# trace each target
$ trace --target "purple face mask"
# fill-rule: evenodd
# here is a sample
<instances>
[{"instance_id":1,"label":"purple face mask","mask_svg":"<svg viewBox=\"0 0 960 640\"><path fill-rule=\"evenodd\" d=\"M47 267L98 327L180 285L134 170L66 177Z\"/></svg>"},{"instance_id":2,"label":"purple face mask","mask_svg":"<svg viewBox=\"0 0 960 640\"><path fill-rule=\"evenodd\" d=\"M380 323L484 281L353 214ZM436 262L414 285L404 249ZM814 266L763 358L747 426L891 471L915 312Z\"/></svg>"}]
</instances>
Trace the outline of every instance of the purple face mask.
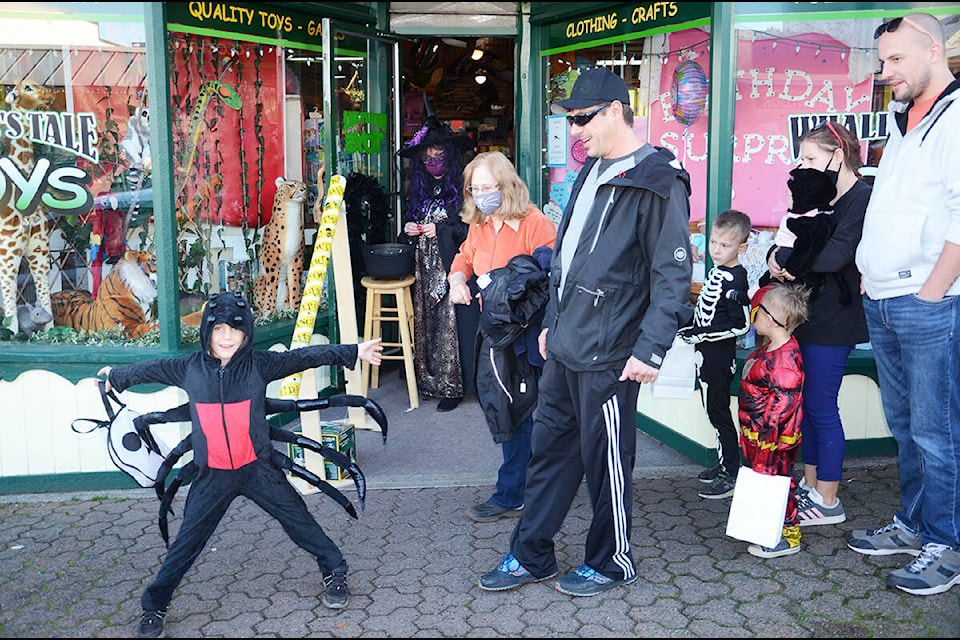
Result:
<instances>
[{"instance_id":1,"label":"purple face mask","mask_svg":"<svg viewBox=\"0 0 960 640\"><path fill-rule=\"evenodd\" d=\"M426 159L422 161L426 170L432 177L438 178L444 175L446 170L445 161L444 157L435 157Z\"/></svg>"}]
</instances>

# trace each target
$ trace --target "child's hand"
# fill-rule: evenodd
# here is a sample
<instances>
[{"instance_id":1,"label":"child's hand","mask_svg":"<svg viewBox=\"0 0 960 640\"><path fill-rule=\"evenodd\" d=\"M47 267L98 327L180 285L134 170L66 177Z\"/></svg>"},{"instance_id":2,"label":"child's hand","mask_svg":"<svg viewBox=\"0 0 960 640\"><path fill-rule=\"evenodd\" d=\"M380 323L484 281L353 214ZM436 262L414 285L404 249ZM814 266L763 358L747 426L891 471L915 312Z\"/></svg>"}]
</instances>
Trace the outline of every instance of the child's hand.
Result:
<instances>
[{"instance_id":1,"label":"child's hand","mask_svg":"<svg viewBox=\"0 0 960 640\"><path fill-rule=\"evenodd\" d=\"M98 376L105 375L105 391L109 393L112 389L109 380L109 374L113 367L105 366L99 370L97 374Z\"/></svg>"},{"instance_id":2,"label":"child's hand","mask_svg":"<svg viewBox=\"0 0 960 640\"><path fill-rule=\"evenodd\" d=\"M382 338L375 339L358 344L358 358L373 365L379 366L382 361L382 355L383 348L381 344Z\"/></svg>"}]
</instances>

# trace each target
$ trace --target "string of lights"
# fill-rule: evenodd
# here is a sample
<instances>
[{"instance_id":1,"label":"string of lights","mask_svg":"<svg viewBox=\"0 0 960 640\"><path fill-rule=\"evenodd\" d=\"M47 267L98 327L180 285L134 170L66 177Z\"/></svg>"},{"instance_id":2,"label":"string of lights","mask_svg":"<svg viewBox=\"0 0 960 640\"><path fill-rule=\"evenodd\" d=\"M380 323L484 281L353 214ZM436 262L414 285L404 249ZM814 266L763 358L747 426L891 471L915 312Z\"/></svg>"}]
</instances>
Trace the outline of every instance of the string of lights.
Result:
<instances>
[{"instance_id":1,"label":"string of lights","mask_svg":"<svg viewBox=\"0 0 960 640\"><path fill-rule=\"evenodd\" d=\"M685 59L693 59L708 52L710 39L705 39L690 45L664 52L642 53L631 53L629 60L624 52L620 59L599 59L596 64L600 66L638 66L644 63L645 59L657 58L665 66L673 56L681 61ZM754 39L769 39L773 41L770 49L776 49L781 43L787 46L794 47L797 54L801 54L801 49L808 47L814 51L814 55L818 57L825 51L838 51L842 61L852 52L856 51L868 53L877 51L874 47L855 47L843 44L834 44L811 41L793 37L774 34L758 30L748 30L754 35ZM559 60L569 66L573 66L569 61ZM696 51L701 47L703 51Z\"/></svg>"}]
</instances>

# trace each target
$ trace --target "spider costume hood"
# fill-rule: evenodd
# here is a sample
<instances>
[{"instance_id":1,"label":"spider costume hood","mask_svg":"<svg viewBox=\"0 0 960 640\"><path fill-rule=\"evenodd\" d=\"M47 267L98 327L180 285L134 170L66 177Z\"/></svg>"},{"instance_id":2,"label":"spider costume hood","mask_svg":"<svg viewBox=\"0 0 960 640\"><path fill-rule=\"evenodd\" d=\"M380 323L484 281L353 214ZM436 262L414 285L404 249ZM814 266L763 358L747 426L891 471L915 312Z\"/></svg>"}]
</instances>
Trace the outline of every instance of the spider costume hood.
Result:
<instances>
[{"instance_id":1,"label":"spider costume hood","mask_svg":"<svg viewBox=\"0 0 960 640\"><path fill-rule=\"evenodd\" d=\"M218 324L226 324L245 333L246 340L235 356L240 356L242 352L251 350L254 327L254 319L252 309L239 292L223 292L212 294L204 305L200 328L200 343L205 352L209 352L213 327Z\"/></svg>"}]
</instances>

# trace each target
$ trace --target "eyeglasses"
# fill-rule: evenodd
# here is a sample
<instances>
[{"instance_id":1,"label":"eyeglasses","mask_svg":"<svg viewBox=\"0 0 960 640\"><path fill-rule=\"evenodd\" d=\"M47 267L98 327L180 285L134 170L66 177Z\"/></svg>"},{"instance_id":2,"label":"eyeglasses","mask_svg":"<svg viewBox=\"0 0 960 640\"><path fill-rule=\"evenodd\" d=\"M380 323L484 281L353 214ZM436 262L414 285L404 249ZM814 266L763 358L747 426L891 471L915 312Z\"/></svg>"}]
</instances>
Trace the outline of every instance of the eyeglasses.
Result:
<instances>
[{"instance_id":1,"label":"eyeglasses","mask_svg":"<svg viewBox=\"0 0 960 640\"><path fill-rule=\"evenodd\" d=\"M499 189L500 185L498 184L488 184L484 185L469 185L465 187L465 190L472 195L477 195L492 192Z\"/></svg>"},{"instance_id":2,"label":"eyeglasses","mask_svg":"<svg viewBox=\"0 0 960 640\"><path fill-rule=\"evenodd\" d=\"M566 117L569 125L572 126L574 125L582 127L589 123L594 117L610 105L610 103L607 103L596 108L592 111L574 115L567 115Z\"/></svg>"},{"instance_id":3,"label":"eyeglasses","mask_svg":"<svg viewBox=\"0 0 960 640\"><path fill-rule=\"evenodd\" d=\"M756 321L757 310L761 309L765 312L776 325L782 328L786 329L786 326L776 319L773 315L762 303L758 303L758 306L752 309L750 319L752 323Z\"/></svg>"},{"instance_id":4,"label":"eyeglasses","mask_svg":"<svg viewBox=\"0 0 960 640\"><path fill-rule=\"evenodd\" d=\"M421 161L425 162L431 159L443 159L446 153L441 151L439 154L432 155L428 152L421 155L420 157Z\"/></svg>"},{"instance_id":5,"label":"eyeglasses","mask_svg":"<svg viewBox=\"0 0 960 640\"><path fill-rule=\"evenodd\" d=\"M904 22L917 31L927 36L931 39L932 43L936 44L938 42L931 33L909 18L905 17L898 17L877 27L874 33L874 39L878 39L883 33L894 33L900 26Z\"/></svg>"}]
</instances>

